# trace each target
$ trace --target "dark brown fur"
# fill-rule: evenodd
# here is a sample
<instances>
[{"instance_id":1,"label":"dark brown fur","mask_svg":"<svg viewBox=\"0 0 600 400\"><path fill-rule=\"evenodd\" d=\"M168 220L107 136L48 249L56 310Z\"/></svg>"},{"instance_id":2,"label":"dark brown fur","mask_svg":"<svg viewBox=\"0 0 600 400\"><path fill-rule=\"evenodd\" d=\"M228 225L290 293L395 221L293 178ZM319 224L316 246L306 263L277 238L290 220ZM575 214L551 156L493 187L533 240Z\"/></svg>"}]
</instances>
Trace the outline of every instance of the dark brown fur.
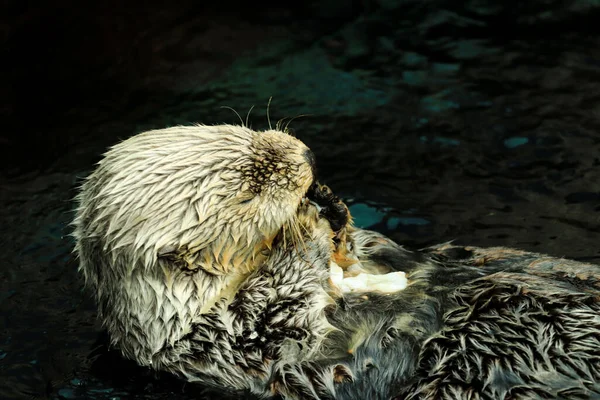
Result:
<instances>
[{"instance_id":1,"label":"dark brown fur","mask_svg":"<svg viewBox=\"0 0 600 400\"><path fill-rule=\"evenodd\" d=\"M336 384L335 398L344 399L575 399L600 398L600 293L599 286L600 270L598 266L504 248L485 249L447 245L436 246L421 252L409 252L375 233L361 232L371 235L371 258L394 269L408 271L410 286L399 294L384 296L371 294L348 297L330 317L334 325L344 328L338 335L334 352L341 356L337 362L347 366L353 381ZM362 343L350 352L346 349L358 340Z\"/></svg>"}]
</instances>

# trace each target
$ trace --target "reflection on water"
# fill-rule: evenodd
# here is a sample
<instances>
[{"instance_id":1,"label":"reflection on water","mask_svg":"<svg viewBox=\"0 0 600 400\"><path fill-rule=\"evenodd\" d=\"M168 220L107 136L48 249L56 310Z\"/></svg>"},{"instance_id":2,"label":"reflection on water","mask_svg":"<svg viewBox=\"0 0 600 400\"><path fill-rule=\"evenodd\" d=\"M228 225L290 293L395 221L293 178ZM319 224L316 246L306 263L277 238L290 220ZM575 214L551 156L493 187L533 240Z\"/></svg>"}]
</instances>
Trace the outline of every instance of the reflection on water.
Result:
<instances>
[{"instance_id":1,"label":"reflection on water","mask_svg":"<svg viewBox=\"0 0 600 400\"><path fill-rule=\"evenodd\" d=\"M316 153L322 181L347 198L358 225L381 230L411 248L449 240L483 246L504 245L599 263L600 155L600 40L592 23L600 14L596 1L509 3L480 0L457 4L450 2L366 2L350 7L337 6L335 1L302 4L295 11L278 6L246 14L224 9L210 12L190 3L167 9L99 5L55 15L52 8L11 9L12 22L4 22L6 50L16 63L4 66L10 96L0 109L8 127L2 135L4 173L0 183L3 262L0 284L1 323L0 328L0 398L202 398L202 389L142 370L106 351L106 342L95 319L94 306L81 288L69 237L70 203L79 179L89 171L106 146L142 130L189 122L235 123L238 117L220 106L231 106L244 116L253 104L252 127L266 128L266 103L272 95L271 120L311 114L293 121L290 126Z\"/></svg>"}]
</instances>

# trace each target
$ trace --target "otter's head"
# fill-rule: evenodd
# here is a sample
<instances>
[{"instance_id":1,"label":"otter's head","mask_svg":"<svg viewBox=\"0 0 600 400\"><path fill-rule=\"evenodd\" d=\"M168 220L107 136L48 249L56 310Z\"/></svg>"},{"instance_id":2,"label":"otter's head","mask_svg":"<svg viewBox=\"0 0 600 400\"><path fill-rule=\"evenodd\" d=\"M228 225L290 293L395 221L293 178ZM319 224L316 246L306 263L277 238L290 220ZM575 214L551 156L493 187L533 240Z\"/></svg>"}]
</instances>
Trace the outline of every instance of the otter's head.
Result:
<instances>
[{"instance_id":1,"label":"otter's head","mask_svg":"<svg viewBox=\"0 0 600 400\"><path fill-rule=\"evenodd\" d=\"M146 365L152 364L152 357L161 349L185 336L198 316L209 310L219 299L230 298L251 271L267 262L271 249L284 251L279 239L289 237L290 228L319 220L318 214L303 199L314 180L314 158L308 147L292 136L279 131L256 132L245 127L223 125L180 127L151 131L134 136L112 147L81 186L74 226L75 247L86 282L95 294L101 318L113 341L128 357Z\"/></svg>"},{"instance_id":2,"label":"otter's head","mask_svg":"<svg viewBox=\"0 0 600 400\"><path fill-rule=\"evenodd\" d=\"M169 258L185 269L195 270L199 269L211 274L225 274L234 269L251 269L257 258L270 244L279 231L294 218L302 199L314 180L314 155L302 142L280 131L257 132L244 127L223 125L181 127L145 132L122 142L110 149L83 186L79 201L75 235L79 242L93 240L102 246L95 249L115 258L137 258L114 264L127 268L151 268L159 258ZM131 271L116 271L124 274Z\"/></svg>"}]
</instances>

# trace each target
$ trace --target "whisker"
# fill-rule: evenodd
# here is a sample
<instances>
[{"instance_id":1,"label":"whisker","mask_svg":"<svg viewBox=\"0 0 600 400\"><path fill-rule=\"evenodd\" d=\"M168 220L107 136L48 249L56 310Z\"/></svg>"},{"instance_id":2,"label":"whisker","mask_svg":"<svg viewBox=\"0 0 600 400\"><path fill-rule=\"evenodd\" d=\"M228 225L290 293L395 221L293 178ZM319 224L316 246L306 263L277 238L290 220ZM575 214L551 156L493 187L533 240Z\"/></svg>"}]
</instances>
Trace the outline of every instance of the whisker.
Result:
<instances>
[{"instance_id":1,"label":"whisker","mask_svg":"<svg viewBox=\"0 0 600 400\"><path fill-rule=\"evenodd\" d=\"M289 221L286 224L288 228L288 232L290 236L290 243L293 250L295 250L295 240L293 232L292 226Z\"/></svg>"},{"instance_id":2,"label":"whisker","mask_svg":"<svg viewBox=\"0 0 600 400\"><path fill-rule=\"evenodd\" d=\"M294 232L292 228L291 222L289 222L285 224L288 225L289 230L288 231L290 235L291 245L292 249L295 254L297 254L296 242Z\"/></svg>"},{"instance_id":3,"label":"whisker","mask_svg":"<svg viewBox=\"0 0 600 400\"><path fill-rule=\"evenodd\" d=\"M272 128L270 118L269 112L270 108L271 101L272 99L272 95L269 99L267 107L267 118L269 126L269 129L272 130Z\"/></svg>"},{"instance_id":4,"label":"whisker","mask_svg":"<svg viewBox=\"0 0 600 400\"><path fill-rule=\"evenodd\" d=\"M294 229L294 233L296 236L298 240L299 244L301 244L305 254L307 251L306 244L303 236L300 229L301 224L299 222L297 218L294 218L292 221ZM306 230L305 226L304 229Z\"/></svg>"},{"instance_id":5,"label":"whisker","mask_svg":"<svg viewBox=\"0 0 600 400\"><path fill-rule=\"evenodd\" d=\"M294 227L294 219L293 219L289 221L290 233L290 237L292 241L294 251L297 251L298 238L296 237L296 233Z\"/></svg>"},{"instance_id":6,"label":"whisker","mask_svg":"<svg viewBox=\"0 0 600 400\"><path fill-rule=\"evenodd\" d=\"M238 117L242 125L243 126L244 126L244 122L241 117L239 113L235 110L232 108L228 106L221 106L221 108L229 109L230 110L234 112Z\"/></svg>"},{"instance_id":7,"label":"whisker","mask_svg":"<svg viewBox=\"0 0 600 400\"><path fill-rule=\"evenodd\" d=\"M309 116L313 116L313 114L301 114L299 115L294 117L289 120L285 126L283 131L287 133L288 127L292 121L298 118Z\"/></svg>"},{"instance_id":8,"label":"whisker","mask_svg":"<svg viewBox=\"0 0 600 400\"><path fill-rule=\"evenodd\" d=\"M285 117L281 119L277 122L276 126L276 130L280 131L281 129L281 128L283 121L287 118Z\"/></svg>"},{"instance_id":9,"label":"whisker","mask_svg":"<svg viewBox=\"0 0 600 400\"><path fill-rule=\"evenodd\" d=\"M299 224L299 227L303 229L306 234L309 234L309 230L304 226L305 225Z\"/></svg>"},{"instance_id":10,"label":"whisker","mask_svg":"<svg viewBox=\"0 0 600 400\"><path fill-rule=\"evenodd\" d=\"M254 107L254 105L252 105L247 114L246 121L246 125L247 129L249 127L248 123L249 119L249 117Z\"/></svg>"}]
</instances>

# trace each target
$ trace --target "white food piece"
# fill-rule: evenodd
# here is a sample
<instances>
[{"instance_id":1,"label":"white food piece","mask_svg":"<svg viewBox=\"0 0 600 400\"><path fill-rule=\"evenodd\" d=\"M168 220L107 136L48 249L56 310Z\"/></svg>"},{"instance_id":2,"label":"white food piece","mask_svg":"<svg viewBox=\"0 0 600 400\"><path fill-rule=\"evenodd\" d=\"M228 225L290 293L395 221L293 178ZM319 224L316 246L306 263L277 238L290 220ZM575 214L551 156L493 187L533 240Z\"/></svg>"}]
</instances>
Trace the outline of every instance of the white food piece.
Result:
<instances>
[{"instance_id":1,"label":"white food piece","mask_svg":"<svg viewBox=\"0 0 600 400\"><path fill-rule=\"evenodd\" d=\"M368 292L377 292L387 294L397 292L406 288L408 284L406 276L404 272L393 272L381 275L362 273L352 277L344 278L342 268L332 262L330 266L330 273L332 282L337 286L345 293Z\"/></svg>"},{"instance_id":2,"label":"white food piece","mask_svg":"<svg viewBox=\"0 0 600 400\"><path fill-rule=\"evenodd\" d=\"M337 286L340 286L343 280L344 280L342 268L337 265L336 263L332 262L330 264L330 278L333 284Z\"/></svg>"},{"instance_id":3,"label":"white food piece","mask_svg":"<svg viewBox=\"0 0 600 400\"><path fill-rule=\"evenodd\" d=\"M361 264L360 263L356 263L351 265L345 270L352 276L353 275L358 275L358 274L363 272L363 268Z\"/></svg>"}]
</instances>

